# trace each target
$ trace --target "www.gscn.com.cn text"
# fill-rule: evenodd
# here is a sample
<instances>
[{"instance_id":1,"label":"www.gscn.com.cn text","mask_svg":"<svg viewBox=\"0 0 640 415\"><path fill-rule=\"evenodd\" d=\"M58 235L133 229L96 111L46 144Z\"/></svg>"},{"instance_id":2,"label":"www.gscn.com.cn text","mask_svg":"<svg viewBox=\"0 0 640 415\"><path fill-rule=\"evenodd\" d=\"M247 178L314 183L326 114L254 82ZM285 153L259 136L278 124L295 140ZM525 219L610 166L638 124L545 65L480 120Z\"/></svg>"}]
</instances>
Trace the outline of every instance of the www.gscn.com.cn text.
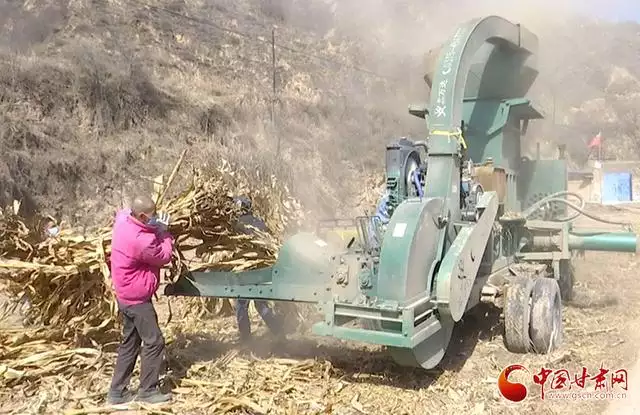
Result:
<instances>
[{"instance_id":1,"label":"www.gscn.com.cn text","mask_svg":"<svg viewBox=\"0 0 640 415\"><path fill-rule=\"evenodd\" d=\"M561 400L603 400L626 399L626 392L597 392L585 391L581 392L577 391L573 392L572 391L556 392L551 391L546 393L545 394L545 400L554 400L552 399Z\"/></svg>"}]
</instances>

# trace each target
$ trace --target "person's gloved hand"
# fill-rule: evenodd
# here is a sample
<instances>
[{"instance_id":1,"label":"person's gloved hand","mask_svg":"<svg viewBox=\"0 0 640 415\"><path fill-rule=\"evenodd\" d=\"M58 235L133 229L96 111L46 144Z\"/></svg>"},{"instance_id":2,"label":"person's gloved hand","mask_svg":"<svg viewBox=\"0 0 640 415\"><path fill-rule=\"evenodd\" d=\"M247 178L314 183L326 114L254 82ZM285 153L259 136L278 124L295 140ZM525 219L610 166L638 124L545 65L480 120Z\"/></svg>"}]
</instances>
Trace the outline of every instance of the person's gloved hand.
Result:
<instances>
[{"instance_id":1,"label":"person's gloved hand","mask_svg":"<svg viewBox=\"0 0 640 415\"><path fill-rule=\"evenodd\" d=\"M164 232L167 231L170 223L170 216L168 213L164 212L159 212L154 221L154 226L155 226L160 230Z\"/></svg>"}]
</instances>

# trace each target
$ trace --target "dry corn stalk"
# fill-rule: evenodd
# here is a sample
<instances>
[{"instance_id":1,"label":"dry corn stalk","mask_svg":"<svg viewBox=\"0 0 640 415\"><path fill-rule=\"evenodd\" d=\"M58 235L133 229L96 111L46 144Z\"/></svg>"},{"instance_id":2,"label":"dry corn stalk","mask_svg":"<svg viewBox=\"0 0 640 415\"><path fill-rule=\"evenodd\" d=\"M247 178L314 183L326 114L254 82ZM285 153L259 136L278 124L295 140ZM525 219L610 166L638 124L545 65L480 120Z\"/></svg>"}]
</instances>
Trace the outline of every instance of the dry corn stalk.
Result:
<instances>
[{"instance_id":1,"label":"dry corn stalk","mask_svg":"<svg viewBox=\"0 0 640 415\"><path fill-rule=\"evenodd\" d=\"M102 344L114 340L114 331L118 326L115 302L112 294L108 262L111 238L111 226L107 226L88 236L78 234L72 229L63 229L56 238L43 238L36 226L29 227L24 220L10 212L0 216L0 279L13 299L27 298L29 305L27 316L33 323L61 329L63 340L74 340L77 345ZM270 265L275 259L285 227L300 224L302 217L300 206L289 194L287 189L272 178L270 189L262 189L248 183L247 175L233 170L225 162L206 178L201 172L194 172L192 185L179 196L161 203L161 209L168 212L172 219L170 231L176 238L178 249L185 257L175 255L167 274L170 280L187 269L193 271L209 267L221 270L241 270ZM231 197L240 193L248 194L253 200L255 210L263 214L272 230L271 234L259 233L252 236L239 233L234 227L239 213Z\"/></svg>"}]
</instances>

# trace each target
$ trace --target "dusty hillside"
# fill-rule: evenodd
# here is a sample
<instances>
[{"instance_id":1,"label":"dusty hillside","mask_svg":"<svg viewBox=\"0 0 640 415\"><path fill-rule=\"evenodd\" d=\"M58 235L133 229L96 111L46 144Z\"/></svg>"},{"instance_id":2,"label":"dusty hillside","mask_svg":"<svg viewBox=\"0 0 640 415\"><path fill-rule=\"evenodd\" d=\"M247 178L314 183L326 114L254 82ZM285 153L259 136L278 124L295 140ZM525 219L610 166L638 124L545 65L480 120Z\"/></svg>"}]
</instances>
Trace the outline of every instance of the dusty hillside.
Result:
<instances>
[{"instance_id":1,"label":"dusty hillside","mask_svg":"<svg viewBox=\"0 0 640 415\"><path fill-rule=\"evenodd\" d=\"M354 0L271 1L99 0L33 0L24 2L2 2L0 17L2 33L0 147L4 155L0 168L0 199L4 203L18 197L32 201L54 215L63 215L89 225L118 206L135 188L149 188L151 177L168 171L183 147L189 147L189 161L198 166L224 157L286 180L305 203L326 216L351 211L354 193L362 192L362 175L377 173L382 166L384 144L396 136L424 134L422 122L406 113L407 104L428 99L428 89L421 79L423 54L446 38L457 24L476 15L497 13L523 22L541 37L541 76L533 94L547 119L532 129L528 142L540 141L549 155L559 141L565 143L578 164L587 158L584 142L601 130L608 143L607 155L635 157L639 123L633 108L637 107L640 85L635 77L640 67L640 25L600 23L558 12L550 16L544 4L505 6L497 2L474 3L453 14L446 2L432 1L426 9L421 2L406 0L393 5L375 0L365 9ZM271 35L273 24L276 28L276 96L272 92L273 81ZM275 130L270 123L272 103L275 110ZM280 142L280 158L275 157Z\"/></svg>"},{"instance_id":2,"label":"dusty hillside","mask_svg":"<svg viewBox=\"0 0 640 415\"><path fill-rule=\"evenodd\" d=\"M606 141L605 156L613 158L639 158L637 142L640 129L637 112L640 89L640 23L613 23L598 19L596 12L588 10L584 2L569 0L526 0L511 4L496 0L473 1L461 0L454 9L450 2L433 0L425 3L412 0L397 2L371 1L366 9L360 8L356 0L334 0L333 4L341 26L349 33L355 33L363 37L369 56L385 55L386 61L381 64L388 73L399 74L414 66L427 50L436 46L450 35L456 26L474 17L490 15L499 15L520 23L535 33L539 39L539 77L530 94L546 119L533 124L527 139L528 149L533 150L535 141L540 141L547 156L555 156L557 144L565 144L575 164L584 163L589 155L585 144L600 131ZM416 82L412 77L406 83ZM418 94L422 90L411 89Z\"/></svg>"},{"instance_id":3,"label":"dusty hillside","mask_svg":"<svg viewBox=\"0 0 640 415\"><path fill-rule=\"evenodd\" d=\"M167 174L180 151L188 145L190 160L197 165L224 157L262 170L265 176L274 173L291 183L302 199L322 212L333 212L353 189L349 186L366 172L381 167L383 144L398 134L406 134L416 122L405 116L406 104L394 105L395 96L389 80L351 68L358 50L351 43L284 26L276 30L276 97L272 96L271 25L282 22L276 11L267 9L258 2L221 2L199 4L171 1L144 3L134 1L112 2L103 1L39 2L9 7L2 23L8 44L2 57L2 101L1 144L4 157L1 167L3 202L19 195L32 197L40 204L60 214L86 213L99 214L110 212L130 190L149 185L150 177L163 173ZM275 97L276 132L271 130L270 109ZM281 160L276 159L277 135L281 140ZM32 34L24 28L37 28Z\"/></svg>"}]
</instances>

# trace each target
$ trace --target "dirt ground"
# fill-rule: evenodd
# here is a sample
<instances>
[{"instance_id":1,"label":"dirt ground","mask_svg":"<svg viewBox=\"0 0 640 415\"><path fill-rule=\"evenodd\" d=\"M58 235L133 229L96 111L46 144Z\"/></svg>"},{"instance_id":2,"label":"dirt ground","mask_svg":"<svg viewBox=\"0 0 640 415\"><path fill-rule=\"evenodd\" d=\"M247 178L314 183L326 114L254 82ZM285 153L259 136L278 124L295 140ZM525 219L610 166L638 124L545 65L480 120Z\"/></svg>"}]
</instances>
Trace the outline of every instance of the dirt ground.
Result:
<instances>
[{"instance_id":1,"label":"dirt ground","mask_svg":"<svg viewBox=\"0 0 640 415\"><path fill-rule=\"evenodd\" d=\"M212 407L195 408L193 404L196 393L216 401L232 392L254 403L253 410L239 410L231 413L296 413L369 414L449 414L463 411L470 414L512 414L532 410L539 414L628 413L640 387L633 368L638 357L636 342L640 326L640 285L636 281L638 262L635 254L588 252L576 261L576 299L565 307L565 346L549 356L511 354L504 349L498 316L487 308L479 308L457 327L448 353L439 368L428 371L397 367L382 348L348 343L301 334L292 335L286 342L278 342L267 333L261 321L254 315L255 343L249 348L239 348L235 342L235 324L232 316L186 324L175 320L165 327L170 353L168 378L180 385L174 391L177 402L163 411L171 413L219 413ZM530 380L542 367L554 370L567 369L572 376L584 367L593 375L601 367L613 371L626 368L631 375L626 400L600 399L540 399L540 388ZM528 378L516 373L509 379L523 382L528 387L528 397L521 403L510 403L501 396L497 387L497 379L502 369L511 364L523 364L530 372ZM611 219L640 222L640 207L599 207L588 210ZM108 386L110 368L84 387L87 395L101 395ZM24 410L26 399L47 399L33 396L7 406L9 396L0 396L0 413L36 413ZM166 298L159 300L160 319L164 322L167 316ZM584 392L593 391L594 383L588 380ZM592 221L585 221L585 226L595 227Z\"/></svg>"},{"instance_id":2,"label":"dirt ground","mask_svg":"<svg viewBox=\"0 0 640 415\"><path fill-rule=\"evenodd\" d=\"M314 359L331 367L329 376L320 383L312 382L303 386L305 398L317 403L317 408L330 409L330 413L405 414L433 413L446 414L464 410L471 413L508 414L531 408L541 414L578 413L600 413L606 410L611 400L541 400L539 387L529 380L529 395L523 403L509 403L499 395L496 382L501 370L510 364L521 363L534 374L543 367L553 369L568 369L572 376L583 366L591 373L602 367L615 371L619 369L631 370L637 358L636 335L640 326L640 287L636 280L637 258L633 254L598 252L586 252L584 258L576 259L576 293L574 301L565 308L566 347L550 356L515 355L506 351L502 344L501 327L496 315L483 307L471 315L457 328L449 353L438 370L422 371L396 367L383 349L317 338L294 337L284 345L274 345L268 338L254 346L254 353L264 356L277 356L287 359ZM640 207L593 207L588 210L609 219L638 223L640 219ZM184 349L180 353L202 356L200 364L214 364L219 357L207 356L213 348L205 343L198 348ZM338 391L323 399L317 396L322 390ZM586 219L583 226L594 227L603 226ZM221 323L223 327L233 328L233 319ZM585 391L593 391L593 382L585 387ZM633 389L635 378L631 375L630 385ZM232 337L228 332L217 337ZM634 396L628 392L629 401Z\"/></svg>"}]
</instances>

